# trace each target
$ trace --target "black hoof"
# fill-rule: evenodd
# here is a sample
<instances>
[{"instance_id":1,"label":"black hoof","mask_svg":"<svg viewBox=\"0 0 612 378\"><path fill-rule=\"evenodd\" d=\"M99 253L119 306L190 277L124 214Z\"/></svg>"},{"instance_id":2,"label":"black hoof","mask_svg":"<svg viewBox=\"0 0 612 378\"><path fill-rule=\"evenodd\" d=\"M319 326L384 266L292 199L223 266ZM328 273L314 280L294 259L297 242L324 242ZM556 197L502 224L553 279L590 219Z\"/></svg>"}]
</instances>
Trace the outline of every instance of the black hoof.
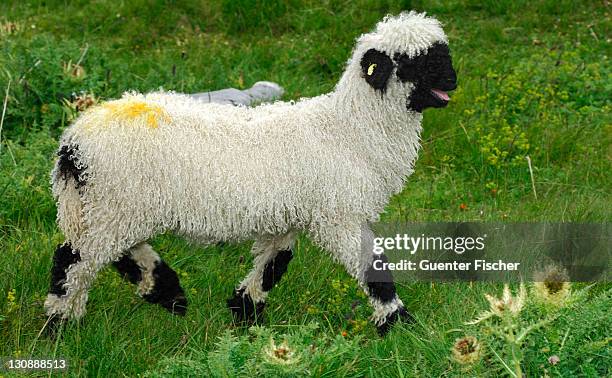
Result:
<instances>
[{"instance_id":1,"label":"black hoof","mask_svg":"<svg viewBox=\"0 0 612 378\"><path fill-rule=\"evenodd\" d=\"M244 296L244 289L235 290L233 297L227 300L227 304L233 315L235 321L238 323L254 324L256 321L260 320L265 306L265 302L254 304L252 299L248 294Z\"/></svg>"},{"instance_id":2,"label":"black hoof","mask_svg":"<svg viewBox=\"0 0 612 378\"><path fill-rule=\"evenodd\" d=\"M151 303L157 303L173 314L182 315L186 315L187 305L187 300L181 287L177 275L165 262L161 261L156 266L153 272L155 283L153 289L150 293L143 296L144 299Z\"/></svg>"},{"instance_id":3,"label":"black hoof","mask_svg":"<svg viewBox=\"0 0 612 378\"><path fill-rule=\"evenodd\" d=\"M394 324L399 320L408 323L413 323L415 320L413 316L407 311L405 307L402 306L394 312L390 314L386 317L385 322L378 326L377 327L378 334L382 337L386 335Z\"/></svg>"},{"instance_id":4,"label":"black hoof","mask_svg":"<svg viewBox=\"0 0 612 378\"><path fill-rule=\"evenodd\" d=\"M184 295L181 294L176 297L168 299L157 301L153 301L146 297L145 295L145 299L150 302L158 304L167 310L171 313L176 315L185 316L187 309L187 300Z\"/></svg>"}]
</instances>

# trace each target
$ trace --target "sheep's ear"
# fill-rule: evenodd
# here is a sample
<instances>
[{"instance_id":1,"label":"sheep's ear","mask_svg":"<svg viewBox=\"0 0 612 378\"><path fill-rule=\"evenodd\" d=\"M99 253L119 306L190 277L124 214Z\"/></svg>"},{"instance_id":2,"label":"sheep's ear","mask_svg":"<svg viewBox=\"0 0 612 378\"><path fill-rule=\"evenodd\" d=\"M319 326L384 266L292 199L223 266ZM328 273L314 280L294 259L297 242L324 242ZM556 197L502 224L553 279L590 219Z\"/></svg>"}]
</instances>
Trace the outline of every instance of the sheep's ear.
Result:
<instances>
[{"instance_id":1,"label":"sheep's ear","mask_svg":"<svg viewBox=\"0 0 612 378\"><path fill-rule=\"evenodd\" d=\"M367 83L377 90L385 91L387 83L394 66L393 62L389 56L382 52L380 52L374 49L370 49L362 57L361 62L362 72Z\"/></svg>"}]
</instances>

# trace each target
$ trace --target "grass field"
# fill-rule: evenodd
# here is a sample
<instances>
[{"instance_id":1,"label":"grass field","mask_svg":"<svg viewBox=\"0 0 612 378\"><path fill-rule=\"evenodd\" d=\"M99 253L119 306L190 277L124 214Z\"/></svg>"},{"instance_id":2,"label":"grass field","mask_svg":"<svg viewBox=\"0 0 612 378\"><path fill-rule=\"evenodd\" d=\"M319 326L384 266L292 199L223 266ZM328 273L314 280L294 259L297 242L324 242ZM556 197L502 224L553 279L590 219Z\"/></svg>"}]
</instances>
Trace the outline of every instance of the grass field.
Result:
<instances>
[{"instance_id":1,"label":"grass field","mask_svg":"<svg viewBox=\"0 0 612 378\"><path fill-rule=\"evenodd\" d=\"M611 218L611 154L610 9L607 1L536 1L322 1L118 1L7 1L0 2L0 102L8 95L0 142L0 357L67 357L70 375L104 376L171 375L232 376L242 374L341 376L513 376L512 361L519 359L526 376L611 376L610 308L612 293L610 284L596 284L555 311L555 319L532 332L515 350L496 336L495 327L464 326L488 306L484 293L501 294L502 284L399 284L398 292L417 319L416 325L397 325L384 340L378 337L373 326L366 322L371 309L345 271L302 237L287 275L269 297L264 328L249 330L234 327L224 301L250 268L249 244L208 247L195 246L168 234L153 239L152 245L179 274L190 304L186 317L176 317L136 297L134 288L110 269L103 271L91 292L87 314L81 322L67 324L56 339L38 335L46 320L42 307L48 284L51 255L63 237L55 225L55 209L48 182L59 135L76 113L73 94L116 99L123 91L163 89L190 92L228 87L245 88L262 79L276 81L286 88L285 100L332 91L358 34L370 30L383 15L406 9L426 10L444 22L460 83L447 109L425 111L422 155L404 191L391 199L384 220L437 221L540 221L609 222ZM454 340L470 333L483 343L480 359L471 365L460 365L450 357ZM296 360L281 364L267 357L272 333L277 346L285 339ZM528 323L547 312L535 305L525 310L520 321ZM526 157L533 163L533 188Z\"/></svg>"}]
</instances>

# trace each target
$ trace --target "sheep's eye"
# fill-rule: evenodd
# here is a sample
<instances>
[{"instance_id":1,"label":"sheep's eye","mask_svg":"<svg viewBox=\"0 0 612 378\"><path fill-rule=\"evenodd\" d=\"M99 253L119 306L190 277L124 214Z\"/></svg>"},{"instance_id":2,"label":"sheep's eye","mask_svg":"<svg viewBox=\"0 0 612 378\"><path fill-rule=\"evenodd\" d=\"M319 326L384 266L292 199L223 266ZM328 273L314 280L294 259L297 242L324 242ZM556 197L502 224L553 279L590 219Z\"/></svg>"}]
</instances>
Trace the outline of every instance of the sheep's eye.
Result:
<instances>
[{"instance_id":1,"label":"sheep's eye","mask_svg":"<svg viewBox=\"0 0 612 378\"><path fill-rule=\"evenodd\" d=\"M397 73L398 78L403 82L410 82L415 83L419 81L424 75L422 71L423 62L424 56L419 56L410 58L406 55L402 55L397 58L397 62L398 66Z\"/></svg>"},{"instance_id":2,"label":"sheep's eye","mask_svg":"<svg viewBox=\"0 0 612 378\"><path fill-rule=\"evenodd\" d=\"M370 48L363 56L360 63L365 80L370 86L377 90L384 92L386 88L387 82L394 67L393 61L391 59L387 54Z\"/></svg>"}]
</instances>

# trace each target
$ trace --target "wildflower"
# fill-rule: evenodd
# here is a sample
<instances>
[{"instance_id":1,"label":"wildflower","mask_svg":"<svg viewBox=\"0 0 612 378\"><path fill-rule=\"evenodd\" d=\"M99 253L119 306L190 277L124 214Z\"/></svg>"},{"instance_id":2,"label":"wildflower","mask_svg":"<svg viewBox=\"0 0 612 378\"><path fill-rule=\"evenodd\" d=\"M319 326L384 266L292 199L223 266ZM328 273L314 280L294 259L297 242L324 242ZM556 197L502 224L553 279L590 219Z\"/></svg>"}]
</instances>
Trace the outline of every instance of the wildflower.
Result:
<instances>
[{"instance_id":1,"label":"wildflower","mask_svg":"<svg viewBox=\"0 0 612 378\"><path fill-rule=\"evenodd\" d=\"M569 278L564 270L555 266L549 266L544 271L534 274L533 292L536 298L545 303L556 305L562 305L568 297L570 293L570 282L568 282Z\"/></svg>"},{"instance_id":2,"label":"wildflower","mask_svg":"<svg viewBox=\"0 0 612 378\"><path fill-rule=\"evenodd\" d=\"M476 338L472 336L466 336L456 340L454 345L452 349L451 349L454 360L459 363L464 365L467 364L471 364L477 361L480 357L481 350L481 346Z\"/></svg>"},{"instance_id":3,"label":"wildflower","mask_svg":"<svg viewBox=\"0 0 612 378\"><path fill-rule=\"evenodd\" d=\"M286 365L293 364L299 361L299 356L296 355L295 351L290 348L286 340L279 346L277 346L271 337L270 345L265 351L265 356L267 360L271 363L279 365Z\"/></svg>"},{"instance_id":4,"label":"wildflower","mask_svg":"<svg viewBox=\"0 0 612 378\"><path fill-rule=\"evenodd\" d=\"M489 182L487 182L485 186L488 190L489 189L492 195L496 195L498 190L497 185L495 182L491 181Z\"/></svg>"},{"instance_id":5,"label":"wildflower","mask_svg":"<svg viewBox=\"0 0 612 378\"><path fill-rule=\"evenodd\" d=\"M502 297L500 298L495 297L488 294L484 294L490 305L490 310L482 313L475 320L465 323L468 324L476 324L481 322L494 316L502 317L509 313L513 317L518 315L524 306L526 298L526 290L524 284L521 282L518 294L519 295L513 296L507 284L505 283Z\"/></svg>"},{"instance_id":6,"label":"wildflower","mask_svg":"<svg viewBox=\"0 0 612 378\"><path fill-rule=\"evenodd\" d=\"M354 333L358 333L365 329L368 323L369 322L365 319L360 319L356 320L351 320L349 321L351 325L351 331Z\"/></svg>"},{"instance_id":7,"label":"wildflower","mask_svg":"<svg viewBox=\"0 0 612 378\"><path fill-rule=\"evenodd\" d=\"M14 304L16 299L16 295L15 289L12 289L7 292L7 300L9 304Z\"/></svg>"},{"instance_id":8,"label":"wildflower","mask_svg":"<svg viewBox=\"0 0 612 378\"><path fill-rule=\"evenodd\" d=\"M98 102L95 96L91 94L85 93L81 93L81 94L75 97L74 101L72 101L72 105L77 111L81 111L85 110Z\"/></svg>"},{"instance_id":9,"label":"wildflower","mask_svg":"<svg viewBox=\"0 0 612 378\"><path fill-rule=\"evenodd\" d=\"M67 76L71 76L72 78L79 79L84 77L85 75L85 69L79 64L72 63L72 61L68 61L70 62L64 62L63 65L64 72Z\"/></svg>"},{"instance_id":10,"label":"wildflower","mask_svg":"<svg viewBox=\"0 0 612 378\"><path fill-rule=\"evenodd\" d=\"M553 365L555 365L559 363L560 362L560 358L556 355L553 355L548 358L548 362Z\"/></svg>"},{"instance_id":11,"label":"wildflower","mask_svg":"<svg viewBox=\"0 0 612 378\"><path fill-rule=\"evenodd\" d=\"M23 28L20 24L9 21L7 21L3 23L0 23L0 34L10 35L18 32Z\"/></svg>"},{"instance_id":12,"label":"wildflower","mask_svg":"<svg viewBox=\"0 0 612 378\"><path fill-rule=\"evenodd\" d=\"M459 209L465 211L463 210L467 210L468 206L464 203L461 203L459 207Z\"/></svg>"},{"instance_id":13,"label":"wildflower","mask_svg":"<svg viewBox=\"0 0 612 378\"><path fill-rule=\"evenodd\" d=\"M13 310L17 307L16 300L16 293L15 289L12 289L7 292L7 308L8 312L12 311Z\"/></svg>"}]
</instances>

